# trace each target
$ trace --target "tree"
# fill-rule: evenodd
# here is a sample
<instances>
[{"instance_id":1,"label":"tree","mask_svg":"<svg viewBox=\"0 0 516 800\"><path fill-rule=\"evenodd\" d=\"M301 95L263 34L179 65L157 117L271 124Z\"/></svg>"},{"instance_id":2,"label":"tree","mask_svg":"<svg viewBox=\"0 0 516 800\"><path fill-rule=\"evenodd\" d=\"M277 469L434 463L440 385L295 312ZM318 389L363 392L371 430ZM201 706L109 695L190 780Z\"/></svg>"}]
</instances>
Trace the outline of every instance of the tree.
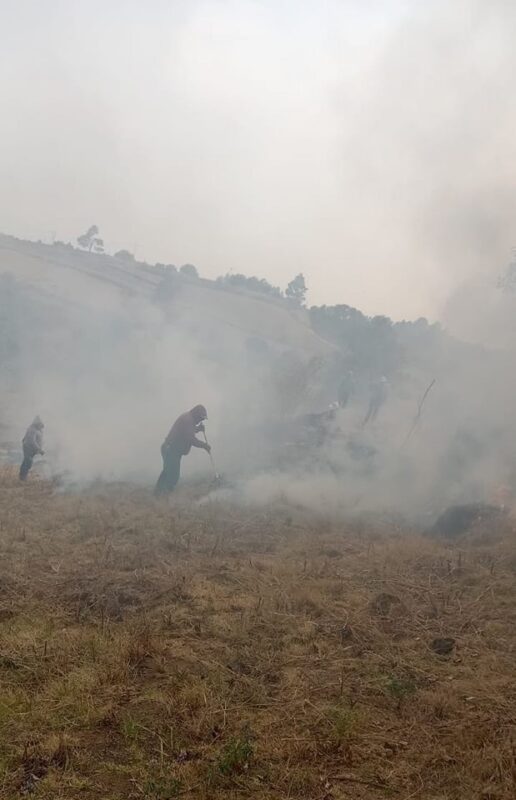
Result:
<instances>
[{"instance_id":1,"label":"tree","mask_svg":"<svg viewBox=\"0 0 516 800\"><path fill-rule=\"evenodd\" d=\"M90 253L93 249L95 253L100 253L104 252L104 244L102 239L98 236L99 230L97 225L93 225L86 231L87 232L76 238L80 247L89 251Z\"/></svg>"},{"instance_id":2,"label":"tree","mask_svg":"<svg viewBox=\"0 0 516 800\"><path fill-rule=\"evenodd\" d=\"M391 375L399 368L402 360L402 352L397 331L390 319L384 316L368 317L356 309L345 305L314 307L309 310L312 326L317 333L338 345L349 357L353 368L358 372Z\"/></svg>"},{"instance_id":3,"label":"tree","mask_svg":"<svg viewBox=\"0 0 516 800\"><path fill-rule=\"evenodd\" d=\"M114 255L115 258L127 261L134 261L135 259L134 255L127 250L124 249L117 251Z\"/></svg>"},{"instance_id":4,"label":"tree","mask_svg":"<svg viewBox=\"0 0 516 800\"><path fill-rule=\"evenodd\" d=\"M192 264L187 263L180 268L180 272L185 275L191 278L198 279L199 275L197 268Z\"/></svg>"},{"instance_id":5,"label":"tree","mask_svg":"<svg viewBox=\"0 0 516 800\"><path fill-rule=\"evenodd\" d=\"M304 276L300 273L289 283L285 291L286 297L294 301L301 306L304 306L307 289L305 282Z\"/></svg>"}]
</instances>

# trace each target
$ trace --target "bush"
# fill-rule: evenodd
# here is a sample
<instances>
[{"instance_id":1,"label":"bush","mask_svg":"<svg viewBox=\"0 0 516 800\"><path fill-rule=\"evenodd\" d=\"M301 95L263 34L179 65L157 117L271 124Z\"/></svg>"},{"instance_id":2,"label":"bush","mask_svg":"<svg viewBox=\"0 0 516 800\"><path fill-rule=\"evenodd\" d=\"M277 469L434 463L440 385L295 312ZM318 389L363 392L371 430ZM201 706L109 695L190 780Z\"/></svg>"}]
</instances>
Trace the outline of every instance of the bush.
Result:
<instances>
[{"instance_id":1,"label":"bush","mask_svg":"<svg viewBox=\"0 0 516 800\"><path fill-rule=\"evenodd\" d=\"M242 274L236 274L228 274L217 277L217 283L226 286L243 289L249 291L276 297L282 297L281 289L272 285L265 279L259 279L254 276L248 277Z\"/></svg>"}]
</instances>

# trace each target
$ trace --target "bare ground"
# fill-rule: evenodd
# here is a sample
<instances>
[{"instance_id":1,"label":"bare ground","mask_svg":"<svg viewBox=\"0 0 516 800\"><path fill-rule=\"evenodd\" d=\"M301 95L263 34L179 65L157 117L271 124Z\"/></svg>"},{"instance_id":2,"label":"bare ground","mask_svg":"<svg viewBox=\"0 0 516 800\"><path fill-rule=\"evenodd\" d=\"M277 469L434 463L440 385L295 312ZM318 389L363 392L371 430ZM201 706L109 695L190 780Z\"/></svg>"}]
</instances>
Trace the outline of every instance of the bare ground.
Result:
<instances>
[{"instance_id":1,"label":"bare ground","mask_svg":"<svg viewBox=\"0 0 516 800\"><path fill-rule=\"evenodd\" d=\"M339 800L343 798L424 798L428 800L509 800L516 796L514 736L516 717L516 538L512 524L500 531L480 531L455 546L437 543L387 523L322 519L293 508L242 509L226 505L195 506L194 496L183 489L170 504L128 487L103 487L81 494L59 494L50 484L34 480L20 487L14 472L4 468L0 476L0 798L82 798L167 800L174 797Z\"/></svg>"}]
</instances>

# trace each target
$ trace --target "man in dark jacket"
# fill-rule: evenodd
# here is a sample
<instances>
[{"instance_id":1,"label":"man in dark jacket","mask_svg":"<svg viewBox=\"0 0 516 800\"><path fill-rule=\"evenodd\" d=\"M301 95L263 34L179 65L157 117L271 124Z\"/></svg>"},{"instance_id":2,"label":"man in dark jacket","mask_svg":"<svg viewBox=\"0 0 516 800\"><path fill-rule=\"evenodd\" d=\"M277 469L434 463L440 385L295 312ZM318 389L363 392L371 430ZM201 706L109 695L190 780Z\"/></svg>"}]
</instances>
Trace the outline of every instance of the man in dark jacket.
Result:
<instances>
[{"instance_id":1,"label":"man in dark jacket","mask_svg":"<svg viewBox=\"0 0 516 800\"><path fill-rule=\"evenodd\" d=\"M178 417L161 447L161 452L163 460L163 469L155 488L155 496L171 493L180 478L180 470L181 458L189 453L192 447L204 449L209 453L211 449L207 443L196 438L196 434L205 432L203 422L207 417L205 406L197 405L192 409Z\"/></svg>"},{"instance_id":2,"label":"man in dark jacket","mask_svg":"<svg viewBox=\"0 0 516 800\"><path fill-rule=\"evenodd\" d=\"M19 477L21 481L25 481L33 464L33 460L36 455L44 455L43 447L43 434L44 424L38 415L34 420L27 430L22 441L23 451L24 458L20 468Z\"/></svg>"},{"instance_id":3,"label":"man in dark jacket","mask_svg":"<svg viewBox=\"0 0 516 800\"><path fill-rule=\"evenodd\" d=\"M342 379L338 388L338 398L337 396L338 403L341 408L346 408L354 393L355 387L353 371L349 370Z\"/></svg>"},{"instance_id":4,"label":"man in dark jacket","mask_svg":"<svg viewBox=\"0 0 516 800\"><path fill-rule=\"evenodd\" d=\"M387 398L388 392L388 383L387 379L384 375L380 380L373 381L370 387L370 398L368 410L363 423L364 428L370 421L374 423L381 408L384 404Z\"/></svg>"}]
</instances>

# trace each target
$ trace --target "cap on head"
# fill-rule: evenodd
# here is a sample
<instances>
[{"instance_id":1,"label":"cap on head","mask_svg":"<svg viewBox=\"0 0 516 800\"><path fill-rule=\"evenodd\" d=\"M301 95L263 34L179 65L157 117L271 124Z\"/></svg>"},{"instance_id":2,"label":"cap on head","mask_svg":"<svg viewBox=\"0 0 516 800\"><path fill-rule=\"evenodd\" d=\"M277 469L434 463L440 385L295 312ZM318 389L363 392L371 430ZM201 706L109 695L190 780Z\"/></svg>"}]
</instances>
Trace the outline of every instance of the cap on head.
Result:
<instances>
[{"instance_id":1,"label":"cap on head","mask_svg":"<svg viewBox=\"0 0 516 800\"><path fill-rule=\"evenodd\" d=\"M195 422L198 423L204 421L207 417L207 413L206 408L202 405L198 405L191 409L191 414Z\"/></svg>"},{"instance_id":2,"label":"cap on head","mask_svg":"<svg viewBox=\"0 0 516 800\"><path fill-rule=\"evenodd\" d=\"M40 417L38 416L36 416L33 421L32 425L37 428L41 429L44 428L44 424Z\"/></svg>"}]
</instances>

